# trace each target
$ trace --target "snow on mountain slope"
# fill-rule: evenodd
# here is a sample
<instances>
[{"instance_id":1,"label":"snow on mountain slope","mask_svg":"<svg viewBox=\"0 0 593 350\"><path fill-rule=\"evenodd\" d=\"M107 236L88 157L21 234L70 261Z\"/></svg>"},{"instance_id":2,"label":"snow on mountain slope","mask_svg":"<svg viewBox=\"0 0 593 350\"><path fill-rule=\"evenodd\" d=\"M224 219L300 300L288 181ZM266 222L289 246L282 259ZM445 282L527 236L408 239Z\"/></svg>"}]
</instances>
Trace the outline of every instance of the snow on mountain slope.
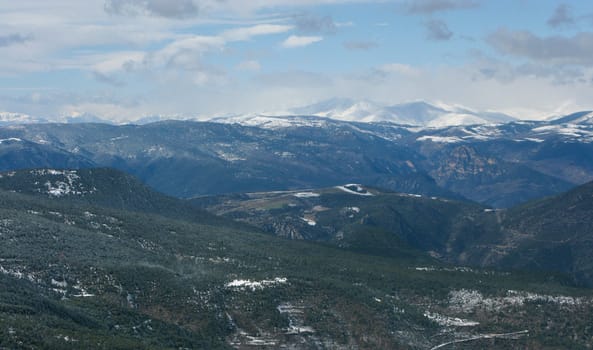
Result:
<instances>
[{"instance_id":1,"label":"snow on mountain slope","mask_svg":"<svg viewBox=\"0 0 593 350\"><path fill-rule=\"evenodd\" d=\"M290 116L271 116L255 114L246 114L244 115L238 115L221 117L217 117L209 120L211 122L229 124L239 124L239 125L256 127L268 129L280 129L290 127L300 126L321 127L326 125L329 121L322 118L301 116L294 117Z\"/></svg>"},{"instance_id":2,"label":"snow on mountain slope","mask_svg":"<svg viewBox=\"0 0 593 350\"><path fill-rule=\"evenodd\" d=\"M553 124L568 124L589 125L593 125L593 111L582 111L584 112L579 112L571 114L566 116L551 120L550 122Z\"/></svg>"},{"instance_id":3,"label":"snow on mountain slope","mask_svg":"<svg viewBox=\"0 0 593 350\"><path fill-rule=\"evenodd\" d=\"M357 100L341 98L334 98L303 107L294 108L280 112L270 112L262 114L249 114L226 116L212 118L208 121L223 123L235 123L248 126L255 126L273 129L294 126L320 126L326 123L320 117L339 121L371 123L386 122L409 126L438 128L450 126L506 123L517 119L504 114L495 112L477 112L462 106L441 104L431 104L421 101L386 106L367 100ZM317 119L309 117L318 117Z\"/></svg>"},{"instance_id":4,"label":"snow on mountain slope","mask_svg":"<svg viewBox=\"0 0 593 350\"><path fill-rule=\"evenodd\" d=\"M340 99L336 98L320 102L309 106L290 109L288 113L295 115L306 115L323 117L345 121L373 122L382 121L391 121L391 113L378 104L367 100L356 101L351 99Z\"/></svg>"},{"instance_id":5,"label":"snow on mountain slope","mask_svg":"<svg viewBox=\"0 0 593 350\"><path fill-rule=\"evenodd\" d=\"M591 128L583 127L582 125L572 124L563 124L559 125L546 125L535 128L532 131L537 135L541 136L552 135L556 135L561 136L565 139L575 142L589 143L593 142L593 131Z\"/></svg>"},{"instance_id":6,"label":"snow on mountain slope","mask_svg":"<svg viewBox=\"0 0 593 350\"><path fill-rule=\"evenodd\" d=\"M474 115L468 114L448 113L436 117L435 119L429 121L425 126L432 127L437 127L437 128L449 126L466 125L488 124L492 123L484 119Z\"/></svg>"},{"instance_id":7,"label":"snow on mountain slope","mask_svg":"<svg viewBox=\"0 0 593 350\"><path fill-rule=\"evenodd\" d=\"M478 112L462 106L440 104L431 104L421 101L385 106L367 100L357 101L350 99L331 99L307 106L290 110L290 114L299 115L307 115L323 117L346 121L373 122L386 121L401 124L430 127L440 127L458 125L466 125L510 122L516 119L512 117L501 113L491 112Z\"/></svg>"},{"instance_id":8,"label":"snow on mountain slope","mask_svg":"<svg viewBox=\"0 0 593 350\"><path fill-rule=\"evenodd\" d=\"M0 177L1 187L5 188L6 183L9 183L16 174L20 181L17 186L14 183L8 187L20 192L25 188L25 193L37 193L46 194L50 197L79 196L95 193L98 190L94 187L90 188L84 184L79 175L77 170L36 169L28 171L24 170L19 172L8 172L0 173Z\"/></svg>"}]
</instances>

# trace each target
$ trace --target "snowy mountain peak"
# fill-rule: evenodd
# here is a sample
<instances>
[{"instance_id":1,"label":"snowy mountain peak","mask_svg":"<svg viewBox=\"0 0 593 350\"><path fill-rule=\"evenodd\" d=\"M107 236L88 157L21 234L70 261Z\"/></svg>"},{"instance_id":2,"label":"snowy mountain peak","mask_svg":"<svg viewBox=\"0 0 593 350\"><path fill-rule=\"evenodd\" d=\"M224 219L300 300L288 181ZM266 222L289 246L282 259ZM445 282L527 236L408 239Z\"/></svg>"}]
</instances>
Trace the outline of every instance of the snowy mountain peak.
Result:
<instances>
[{"instance_id":1,"label":"snowy mountain peak","mask_svg":"<svg viewBox=\"0 0 593 350\"><path fill-rule=\"evenodd\" d=\"M234 124L239 124L239 125L256 127L268 129L280 129L290 127L302 126L321 127L327 124L328 120L323 118L308 116L272 116L256 114L244 114L246 115L241 115L218 117L208 120L215 123Z\"/></svg>"},{"instance_id":2,"label":"snowy mountain peak","mask_svg":"<svg viewBox=\"0 0 593 350\"><path fill-rule=\"evenodd\" d=\"M366 100L361 100L357 101L352 99L344 98L335 98L323 101L307 106L294 108L289 110L289 114L296 115L303 115L325 117L345 121L353 121L370 122L383 120L383 116L381 116L382 108L379 104Z\"/></svg>"},{"instance_id":3,"label":"snowy mountain peak","mask_svg":"<svg viewBox=\"0 0 593 350\"><path fill-rule=\"evenodd\" d=\"M501 123L515 120L515 118L501 113L476 111L462 106L439 103L432 104L421 100L388 106L367 100L358 101L345 98L336 98L319 102L311 105L290 110L290 114L297 115L306 115L324 117L345 121L374 122L384 121L393 123L427 127L439 127L459 125Z\"/></svg>"}]
</instances>

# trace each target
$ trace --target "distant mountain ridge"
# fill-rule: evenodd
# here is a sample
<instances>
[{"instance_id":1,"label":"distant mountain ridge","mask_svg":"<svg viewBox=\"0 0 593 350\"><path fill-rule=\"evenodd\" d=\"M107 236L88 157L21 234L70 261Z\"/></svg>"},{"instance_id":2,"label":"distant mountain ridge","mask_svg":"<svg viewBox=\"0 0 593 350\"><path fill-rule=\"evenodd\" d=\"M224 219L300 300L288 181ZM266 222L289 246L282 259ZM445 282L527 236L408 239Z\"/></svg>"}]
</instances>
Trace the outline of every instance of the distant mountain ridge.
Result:
<instances>
[{"instance_id":1,"label":"distant mountain ridge","mask_svg":"<svg viewBox=\"0 0 593 350\"><path fill-rule=\"evenodd\" d=\"M36 168L70 168L111 167L133 174L152 187L173 196L187 198L203 195L326 187L346 183L360 183L401 192L469 199L496 207L508 207L533 199L558 193L593 179L593 127L582 114L569 120L580 124L517 121L503 124L469 125L429 128L397 125L389 122L368 123L343 121L311 116L273 117L257 116L225 122L166 121L142 125L113 125L94 123L64 124L31 124L0 127L0 170Z\"/></svg>"},{"instance_id":2,"label":"distant mountain ridge","mask_svg":"<svg viewBox=\"0 0 593 350\"><path fill-rule=\"evenodd\" d=\"M34 116L22 113L6 112L0 112L0 126L27 124L52 123L112 123L111 121L92 114L86 113L75 115L67 115L56 117L46 117Z\"/></svg>"},{"instance_id":3,"label":"distant mountain ridge","mask_svg":"<svg viewBox=\"0 0 593 350\"><path fill-rule=\"evenodd\" d=\"M34 116L22 113L6 112L0 112L0 126L43 123L102 123L118 125L130 124L139 125L171 120L190 121L209 121L221 123L235 123L254 126L261 122L261 118L271 118L277 120L283 120L289 117L320 117L338 121L370 123L381 123L386 122L402 125L427 128L440 128L452 126L496 124L502 124L527 119L519 115L510 115L496 111L483 111L456 104L448 104L441 102L431 102L420 100L393 104L377 102L365 99L339 98L332 98L308 105L279 110L260 112L203 114L156 114L140 116L134 119L116 120L107 117L86 113L48 117ZM564 116L559 116L548 118L543 120L556 124L581 124L587 121L592 124L593 116L590 111L583 111Z\"/></svg>"},{"instance_id":4,"label":"distant mountain ridge","mask_svg":"<svg viewBox=\"0 0 593 350\"><path fill-rule=\"evenodd\" d=\"M177 197L191 197L205 194L298 188L314 185L326 186L342 182L370 182L411 192L432 193L455 195L438 187L426 173L413 169L408 161L415 162L418 155L406 147L352 128L347 125L334 123L312 130L293 130L289 132L279 132L264 129L215 123L171 121L138 126L131 125L121 126L98 124L55 124L29 125L25 127L0 129L0 135L20 135L23 140L35 139L34 147L59 147L74 156L92 160L96 166L112 167L132 173L158 190ZM27 149L9 149L5 152L17 160ZM44 163L38 167L26 162L26 168L51 166ZM2 170L16 169L8 164ZM340 154L340 159L336 159L336 154Z\"/></svg>"}]
</instances>

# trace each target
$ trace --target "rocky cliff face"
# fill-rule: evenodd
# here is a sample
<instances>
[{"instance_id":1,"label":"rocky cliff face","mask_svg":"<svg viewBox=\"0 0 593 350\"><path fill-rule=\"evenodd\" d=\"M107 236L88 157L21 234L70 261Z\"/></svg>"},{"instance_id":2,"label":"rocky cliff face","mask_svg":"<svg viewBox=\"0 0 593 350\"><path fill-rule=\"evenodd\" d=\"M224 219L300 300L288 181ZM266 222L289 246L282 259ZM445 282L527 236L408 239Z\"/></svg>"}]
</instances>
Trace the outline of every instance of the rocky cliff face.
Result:
<instances>
[{"instance_id":1,"label":"rocky cliff face","mask_svg":"<svg viewBox=\"0 0 593 350\"><path fill-rule=\"evenodd\" d=\"M430 174L436 178L438 182L445 183L452 181L470 179L480 175L484 175L490 177L500 176L504 173L498 166L498 162L494 157L484 156L480 155L473 147L466 145L461 145L450 150L448 156L444 156L438 161L439 165L437 169Z\"/></svg>"},{"instance_id":2,"label":"rocky cliff face","mask_svg":"<svg viewBox=\"0 0 593 350\"><path fill-rule=\"evenodd\" d=\"M570 183L554 177L540 173L521 162L509 161L490 150L484 150L479 145L463 144L454 144L452 145L438 145L422 149L428 158L422 166L429 170L430 176L434 178L438 185L457 193L469 199L496 207L509 207L536 198L567 190L571 187Z\"/></svg>"}]
</instances>

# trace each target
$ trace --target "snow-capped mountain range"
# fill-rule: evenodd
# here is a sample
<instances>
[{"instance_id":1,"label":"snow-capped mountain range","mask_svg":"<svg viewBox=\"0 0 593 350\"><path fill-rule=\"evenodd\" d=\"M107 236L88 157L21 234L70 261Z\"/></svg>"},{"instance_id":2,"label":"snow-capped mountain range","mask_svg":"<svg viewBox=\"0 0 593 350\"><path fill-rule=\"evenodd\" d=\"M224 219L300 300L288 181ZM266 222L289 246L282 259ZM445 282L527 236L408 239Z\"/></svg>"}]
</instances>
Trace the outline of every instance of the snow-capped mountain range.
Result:
<instances>
[{"instance_id":1,"label":"snow-capped mountain range","mask_svg":"<svg viewBox=\"0 0 593 350\"><path fill-rule=\"evenodd\" d=\"M424 101L420 101L398 104L389 106L366 100L359 101L350 99L336 98L303 107L294 108L283 111L229 115L213 117L208 121L223 123L237 124L260 127L271 129L300 125L318 126L325 119L350 122L377 123L387 122L402 125L418 127L438 128L451 126L470 125L497 124L505 123L518 120L517 118L501 113L475 111L466 107L455 105L448 105L441 103L431 104Z\"/></svg>"},{"instance_id":2,"label":"snow-capped mountain range","mask_svg":"<svg viewBox=\"0 0 593 350\"><path fill-rule=\"evenodd\" d=\"M167 120L184 120L207 121L228 124L238 124L272 129L298 125L323 124L324 120L333 120L349 122L374 123L381 123L386 122L420 128L441 128L454 126L500 124L526 119L519 116L511 116L507 114L494 111L479 111L464 106L437 102L416 101L390 105L367 100L358 100L346 98L333 98L305 106L292 108L280 111L271 111L260 113L218 114L213 116L203 115L190 116L186 115L158 115L142 116L135 120L126 122L115 122L90 114L82 114L74 116L40 117L20 113L0 112L0 126L5 125L55 122L62 123L80 123L89 122L115 124L123 124L130 123L140 125ZM558 116L547 118L547 122L554 124L593 124L593 112L578 112L565 116Z\"/></svg>"},{"instance_id":3,"label":"snow-capped mountain range","mask_svg":"<svg viewBox=\"0 0 593 350\"><path fill-rule=\"evenodd\" d=\"M59 123L75 124L76 123L111 123L110 121L91 114L82 114L74 116L61 116L53 118L39 117L21 113L5 112L0 112L0 126L20 124L27 124L50 123L54 122Z\"/></svg>"},{"instance_id":4,"label":"snow-capped mountain range","mask_svg":"<svg viewBox=\"0 0 593 350\"><path fill-rule=\"evenodd\" d=\"M359 101L348 99L337 98L324 101L307 106L292 109L288 112L293 115L304 115L324 117L345 121L372 122L389 122L408 125L432 127L497 123L503 123L512 121L517 119L504 113L475 111L467 107L437 103L433 104L423 101L418 101L392 105L384 105L366 100Z\"/></svg>"}]
</instances>

